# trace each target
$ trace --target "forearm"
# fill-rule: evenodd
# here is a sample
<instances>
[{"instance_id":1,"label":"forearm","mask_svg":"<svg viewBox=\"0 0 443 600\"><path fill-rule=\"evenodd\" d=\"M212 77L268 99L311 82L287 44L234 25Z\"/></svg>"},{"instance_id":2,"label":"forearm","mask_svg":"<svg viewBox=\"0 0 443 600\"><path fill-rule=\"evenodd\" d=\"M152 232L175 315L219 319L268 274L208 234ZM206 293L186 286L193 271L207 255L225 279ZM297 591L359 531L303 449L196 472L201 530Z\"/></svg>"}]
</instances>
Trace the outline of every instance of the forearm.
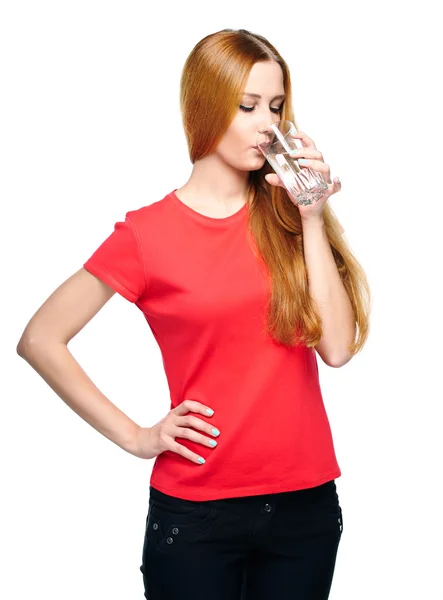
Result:
<instances>
[{"instance_id":1,"label":"forearm","mask_svg":"<svg viewBox=\"0 0 443 600\"><path fill-rule=\"evenodd\" d=\"M25 342L18 352L34 369L66 404L84 420L99 432L120 447L130 453L138 430L139 426L108 399L96 386L88 376L70 352L66 344L59 342L45 342Z\"/></svg>"},{"instance_id":2,"label":"forearm","mask_svg":"<svg viewBox=\"0 0 443 600\"><path fill-rule=\"evenodd\" d=\"M338 271L326 232L323 217L302 221L305 264L307 268L310 294L313 300L316 311L322 321L323 336L316 348L324 361L331 366L340 366L344 364L350 359L349 346L354 341L355 333L355 319L349 298Z\"/></svg>"}]
</instances>

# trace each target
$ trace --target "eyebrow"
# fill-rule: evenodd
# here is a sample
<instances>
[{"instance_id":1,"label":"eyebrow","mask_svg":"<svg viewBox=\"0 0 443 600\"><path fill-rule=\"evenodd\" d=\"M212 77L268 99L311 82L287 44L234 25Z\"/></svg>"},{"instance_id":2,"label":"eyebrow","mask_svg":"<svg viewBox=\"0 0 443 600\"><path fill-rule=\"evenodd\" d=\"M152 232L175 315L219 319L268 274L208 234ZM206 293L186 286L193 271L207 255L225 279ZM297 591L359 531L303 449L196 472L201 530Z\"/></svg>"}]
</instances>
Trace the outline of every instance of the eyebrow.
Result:
<instances>
[{"instance_id":1,"label":"eyebrow","mask_svg":"<svg viewBox=\"0 0 443 600\"><path fill-rule=\"evenodd\" d=\"M243 95L259 98L261 98L261 95L253 93L244 93ZM284 98L287 96L284 94L280 95L278 95L273 98L273 100L283 98Z\"/></svg>"}]
</instances>

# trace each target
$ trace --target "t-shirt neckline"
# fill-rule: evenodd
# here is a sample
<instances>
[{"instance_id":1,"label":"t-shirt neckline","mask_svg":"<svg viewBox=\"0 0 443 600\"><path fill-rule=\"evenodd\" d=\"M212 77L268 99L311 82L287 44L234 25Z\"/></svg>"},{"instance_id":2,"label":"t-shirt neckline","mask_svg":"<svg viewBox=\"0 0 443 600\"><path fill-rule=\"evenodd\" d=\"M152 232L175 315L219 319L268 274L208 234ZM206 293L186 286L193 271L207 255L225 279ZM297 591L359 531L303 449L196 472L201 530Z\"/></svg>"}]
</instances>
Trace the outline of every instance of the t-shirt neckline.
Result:
<instances>
[{"instance_id":1,"label":"t-shirt neckline","mask_svg":"<svg viewBox=\"0 0 443 600\"><path fill-rule=\"evenodd\" d=\"M169 194L170 198L178 208L179 208L184 212L198 221L215 226L222 226L240 220L246 212L247 208L247 202L236 212L226 217L218 218L205 215L196 211L180 200L176 194L177 187Z\"/></svg>"}]
</instances>

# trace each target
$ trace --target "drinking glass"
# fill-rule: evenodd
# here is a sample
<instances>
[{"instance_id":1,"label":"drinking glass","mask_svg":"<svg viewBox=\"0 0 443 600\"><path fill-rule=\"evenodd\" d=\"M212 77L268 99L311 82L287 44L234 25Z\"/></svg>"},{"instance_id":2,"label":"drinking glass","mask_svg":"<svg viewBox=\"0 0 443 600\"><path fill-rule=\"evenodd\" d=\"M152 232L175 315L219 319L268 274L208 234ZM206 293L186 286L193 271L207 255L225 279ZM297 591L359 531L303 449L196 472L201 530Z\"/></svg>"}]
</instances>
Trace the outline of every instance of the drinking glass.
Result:
<instances>
[{"instance_id":1,"label":"drinking glass","mask_svg":"<svg viewBox=\"0 0 443 600\"><path fill-rule=\"evenodd\" d=\"M296 133L297 129L290 120L282 120L268 126L266 130L257 136L257 147L263 154L283 184L290 196L300 205L310 205L318 200L328 188L328 184L321 173L310 168L299 165L298 159L290 156L289 151L304 148L300 139L291 136L291 130Z\"/></svg>"}]
</instances>

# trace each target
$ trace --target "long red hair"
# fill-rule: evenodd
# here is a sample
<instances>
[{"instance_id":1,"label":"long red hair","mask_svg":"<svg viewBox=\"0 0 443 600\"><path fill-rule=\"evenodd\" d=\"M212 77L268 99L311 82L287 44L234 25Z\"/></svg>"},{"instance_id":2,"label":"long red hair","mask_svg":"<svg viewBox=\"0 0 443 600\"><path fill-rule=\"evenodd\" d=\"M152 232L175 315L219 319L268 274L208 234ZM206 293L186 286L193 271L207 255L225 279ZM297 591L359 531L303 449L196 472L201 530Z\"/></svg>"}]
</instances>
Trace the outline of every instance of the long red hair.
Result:
<instances>
[{"instance_id":1,"label":"long red hair","mask_svg":"<svg viewBox=\"0 0 443 600\"><path fill-rule=\"evenodd\" d=\"M207 36L197 43L186 60L182 73L180 87L180 107L190 158L192 164L214 151L239 109L239 100L245 88L252 66L259 61L276 61L282 69L286 97L280 118L292 121L299 130L293 112L290 74L287 64L272 44L263 37L244 29L225 29ZM303 233L299 209L289 198L285 189L269 185L263 176L274 171L266 161L262 169L249 173L248 194L249 199L248 216L249 240L253 251L263 263L270 278L271 288L265 330L277 341L286 345L303 344L312 348L320 341L322 334L321 319L314 309L309 290L303 247ZM364 272L342 235L343 229L327 202L323 210L326 231L337 268L352 305L356 326L356 337L349 349L352 356L362 348L368 337L370 305L370 289Z\"/></svg>"}]
</instances>

